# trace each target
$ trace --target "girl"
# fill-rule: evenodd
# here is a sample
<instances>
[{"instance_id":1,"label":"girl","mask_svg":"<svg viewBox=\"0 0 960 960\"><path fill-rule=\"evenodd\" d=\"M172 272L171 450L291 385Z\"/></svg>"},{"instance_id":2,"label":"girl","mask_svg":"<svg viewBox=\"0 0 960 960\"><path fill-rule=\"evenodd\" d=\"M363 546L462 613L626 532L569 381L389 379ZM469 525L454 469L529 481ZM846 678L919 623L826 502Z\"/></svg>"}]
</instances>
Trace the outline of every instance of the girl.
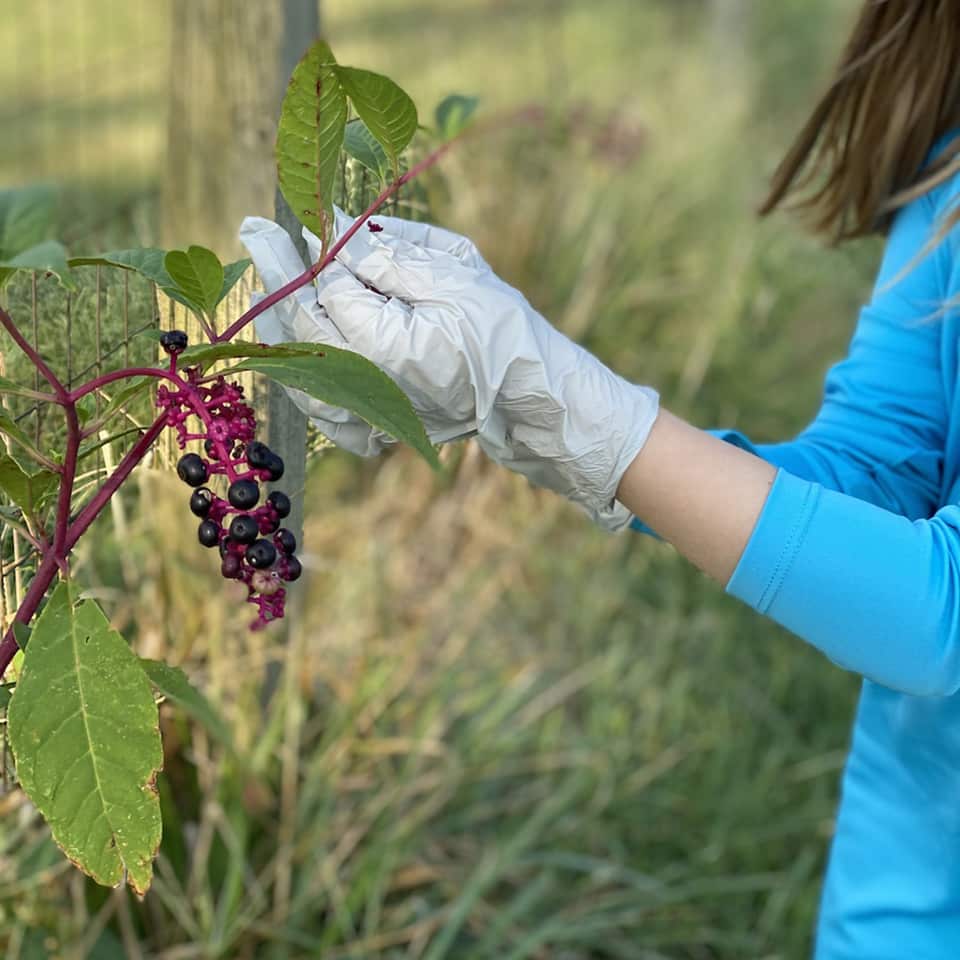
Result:
<instances>
[{"instance_id":1,"label":"girl","mask_svg":"<svg viewBox=\"0 0 960 960\"><path fill-rule=\"evenodd\" d=\"M866 0L831 84L774 175L764 215L795 195L821 233L834 242L881 231L888 240L872 299L862 311L848 357L828 375L823 406L813 423L792 442L758 446L733 431L703 432L659 407L655 390L629 384L557 331L494 274L468 240L436 228L382 217L383 232L362 231L296 303L266 313L257 327L264 341L303 339L347 345L386 369L408 393L436 443L473 434L492 459L573 500L605 527L653 530L732 593L865 678L821 907L816 956L820 960L954 960L960 955L960 228L960 4L956 0ZM285 233L269 221L247 218L241 234L268 289L274 290L304 269ZM299 396L301 405L336 443L364 455L376 454L389 440L354 417Z\"/></svg>"}]
</instances>

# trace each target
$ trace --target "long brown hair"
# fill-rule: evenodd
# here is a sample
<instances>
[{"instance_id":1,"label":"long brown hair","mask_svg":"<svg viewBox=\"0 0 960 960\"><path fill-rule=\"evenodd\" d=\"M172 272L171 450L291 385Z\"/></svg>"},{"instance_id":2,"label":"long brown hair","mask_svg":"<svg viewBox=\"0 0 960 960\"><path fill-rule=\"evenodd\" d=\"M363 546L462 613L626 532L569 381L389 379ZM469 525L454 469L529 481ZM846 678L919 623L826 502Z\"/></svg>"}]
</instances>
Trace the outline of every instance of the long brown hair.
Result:
<instances>
[{"instance_id":1,"label":"long brown hair","mask_svg":"<svg viewBox=\"0 0 960 960\"><path fill-rule=\"evenodd\" d=\"M866 0L829 86L772 177L768 195L758 209L761 216L770 213L790 195L795 197L790 206L803 212L814 230L834 243L887 230L895 211L960 171L960 137L952 140L935 161L924 168L924 162L935 141L960 126L960 0ZM952 210L942 228L943 235L960 221L960 209Z\"/></svg>"}]
</instances>

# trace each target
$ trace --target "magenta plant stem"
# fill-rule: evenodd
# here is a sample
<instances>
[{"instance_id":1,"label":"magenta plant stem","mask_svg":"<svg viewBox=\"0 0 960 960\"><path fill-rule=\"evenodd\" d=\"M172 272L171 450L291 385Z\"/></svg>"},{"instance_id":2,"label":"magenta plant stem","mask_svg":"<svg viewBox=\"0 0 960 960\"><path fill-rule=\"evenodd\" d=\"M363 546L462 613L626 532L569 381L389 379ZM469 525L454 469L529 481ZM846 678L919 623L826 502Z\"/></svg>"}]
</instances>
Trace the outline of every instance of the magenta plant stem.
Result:
<instances>
[{"instance_id":1,"label":"magenta plant stem","mask_svg":"<svg viewBox=\"0 0 960 960\"><path fill-rule=\"evenodd\" d=\"M45 554L31 582L14 619L17 623L28 624L45 596L57 573L65 565L65 557L107 504L112 496L146 454L165 427L165 417L159 417L123 458L113 473L71 524L66 528L62 553L53 550ZM19 648L11 625L0 643L0 679Z\"/></svg>"},{"instance_id":2,"label":"magenta plant stem","mask_svg":"<svg viewBox=\"0 0 960 960\"><path fill-rule=\"evenodd\" d=\"M79 387L68 395L71 402L75 402L83 396L102 386L118 380L138 376L145 376L168 380L175 384L178 388L189 400L196 416L202 421L209 431L211 420L202 399L194 386L182 378L172 364L170 369L143 367L145 368L129 368L104 374L97 377ZM226 472L231 482L237 478L229 459L226 444L215 440L214 445L218 455L226 467Z\"/></svg>"},{"instance_id":3,"label":"magenta plant stem","mask_svg":"<svg viewBox=\"0 0 960 960\"><path fill-rule=\"evenodd\" d=\"M69 395L67 390L41 357L39 353L22 335L10 317L4 310L0 308L0 323L6 330L35 366L39 372L53 388L54 394L53 401L59 403L64 403Z\"/></svg>"}]
</instances>

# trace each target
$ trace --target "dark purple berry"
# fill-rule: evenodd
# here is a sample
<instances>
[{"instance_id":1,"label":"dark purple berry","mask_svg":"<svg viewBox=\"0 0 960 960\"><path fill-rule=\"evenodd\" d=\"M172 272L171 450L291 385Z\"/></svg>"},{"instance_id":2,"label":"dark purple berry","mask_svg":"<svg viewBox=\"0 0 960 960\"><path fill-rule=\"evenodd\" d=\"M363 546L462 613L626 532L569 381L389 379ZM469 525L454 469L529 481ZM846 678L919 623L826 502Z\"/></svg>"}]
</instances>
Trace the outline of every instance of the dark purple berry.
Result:
<instances>
[{"instance_id":1,"label":"dark purple berry","mask_svg":"<svg viewBox=\"0 0 960 960\"><path fill-rule=\"evenodd\" d=\"M259 539L248 547L245 554L245 558L250 565L257 569L263 569L272 565L276 558L276 550L272 543L264 539Z\"/></svg>"},{"instance_id":2,"label":"dark purple berry","mask_svg":"<svg viewBox=\"0 0 960 960\"><path fill-rule=\"evenodd\" d=\"M283 580L291 582L299 579L302 573L302 567L300 561L294 556L287 556L284 565L280 570L280 575Z\"/></svg>"},{"instance_id":3,"label":"dark purple berry","mask_svg":"<svg viewBox=\"0 0 960 960\"><path fill-rule=\"evenodd\" d=\"M284 473L284 462L280 456L271 452L264 468L269 471L269 481L275 481L281 479Z\"/></svg>"},{"instance_id":4,"label":"dark purple berry","mask_svg":"<svg viewBox=\"0 0 960 960\"><path fill-rule=\"evenodd\" d=\"M289 497L281 491L272 491L267 498L267 502L276 512L278 517L282 519L289 515L291 508L291 503Z\"/></svg>"},{"instance_id":5,"label":"dark purple berry","mask_svg":"<svg viewBox=\"0 0 960 960\"><path fill-rule=\"evenodd\" d=\"M223 577L230 579L235 579L240 575L242 568L242 560L237 554L229 553L223 557L221 565L221 573Z\"/></svg>"},{"instance_id":6,"label":"dark purple berry","mask_svg":"<svg viewBox=\"0 0 960 960\"><path fill-rule=\"evenodd\" d=\"M273 455L266 444L255 440L246 444L245 454L247 463L251 468L258 469L263 469L268 467L269 459Z\"/></svg>"},{"instance_id":7,"label":"dark purple berry","mask_svg":"<svg viewBox=\"0 0 960 960\"><path fill-rule=\"evenodd\" d=\"M274 536L274 541L283 553L289 555L295 552L297 545L296 539L292 531L286 528L280 528Z\"/></svg>"},{"instance_id":8,"label":"dark purple berry","mask_svg":"<svg viewBox=\"0 0 960 960\"><path fill-rule=\"evenodd\" d=\"M233 507L243 510L251 509L258 502L260 493L258 485L253 480L245 479L234 481L230 486L228 492L228 500Z\"/></svg>"},{"instance_id":9,"label":"dark purple berry","mask_svg":"<svg viewBox=\"0 0 960 960\"><path fill-rule=\"evenodd\" d=\"M207 455L210 459L215 461L219 460L214 441L208 437L204 442L204 449Z\"/></svg>"},{"instance_id":10,"label":"dark purple berry","mask_svg":"<svg viewBox=\"0 0 960 960\"><path fill-rule=\"evenodd\" d=\"M219 550L221 558L226 557L230 551L229 549L233 540L229 536L222 538L219 544Z\"/></svg>"},{"instance_id":11,"label":"dark purple berry","mask_svg":"<svg viewBox=\"0 0 960 960\"><path fill-rule=\"evenodd\" d=\"M179 330L172 330L164 332L160 339L160 343L163 350L170 355L176 355L182 352L187 347L188 339L186 332Z\"/></svg>"},{"instance_id":12,"label":"dark purple berry","mask_svg":"<svg viewBox=\"0 0 960 960\"><path fill-rule=\"evenodd\" d=\"M198 526L198 538L200 543L204 546L210 548L218 546L220 539L221 529L219 525L211 520L205 520Z\"/></svg>"},{"instance_id":13,"label":"dark purple berry","mask_svg":"<svg viewBox=\"0 0 960 960\"><path fill-rule=\"evenodd\" d=\"M232 521L229 528L229 535L232 540L242 544L250 544L257 539L259 532L258 522L252 517L248 515L237 515Z\"/></svg>"},{"instance_id":14,"label":"dark purple berry","mask_svg":"<svg viewBox=\"0 0 960 960\"><path fill-rule=\"evenodd\" d=\"M189 506L192 513L198 517L206 517L210 510L212 501L212 493L207 487L200 487L193 492L190 497Z\"/></svg>"},{"instance_id":15,"label":"dark purple berry","mask_svg":"<svg viewBox=\"0 0 960 960\"><path fill-rule=\"evenodd\" d=\"M202 458L196 453L187 453L180 458L177 464L177 473L181 480L193 487L199 487L209 478L206 465Z\"/></svg>"}]
</instances>

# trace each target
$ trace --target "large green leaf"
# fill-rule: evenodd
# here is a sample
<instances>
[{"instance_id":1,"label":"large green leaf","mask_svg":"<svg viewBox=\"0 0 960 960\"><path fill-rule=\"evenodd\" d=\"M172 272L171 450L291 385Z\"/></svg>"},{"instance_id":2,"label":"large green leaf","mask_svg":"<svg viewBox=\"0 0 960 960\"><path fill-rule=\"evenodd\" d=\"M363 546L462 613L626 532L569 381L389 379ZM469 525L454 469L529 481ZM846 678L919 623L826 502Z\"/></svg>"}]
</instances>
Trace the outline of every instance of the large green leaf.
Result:
<instances>
[{"instance_id":1,"label":"large green leaf","mask_svg":"<svg viewBox=\"0 0 960 960\"><path fill-rule=\"evenodd\" d=\"M46 470L41 470L34 473L28 473L11 457L0 451L0 488L9 498L26 512L31 513L45 495L58 487L59 483L58 475Z\"/></svg>"},{"instance_id":2,"label":"large green leaf","mask_svg":"<svg viewBox=\"0 0 960 960\"><path fill-rule=\"evenodd\" d=\"M357 160L381 180L386 180L390 173L390 161L384 149L367 127L360 119L353 119L346 124L343 147L346 152Z\"/></svg>"},{"instance_id":3,"label":"large green leaf","mask_svg":"<svg viewBox=\"0 0 960 960\"><path fill-rule=\"evenodd\" d=\"M194 687L181 669L156 660L141 658L140 663L152 684L169 700L177 704L196 720L223 745L233 750L233 738L229 727L203 694Z\"/></svg>"},{"instance_id":4,"label":"large green leaf","mask_svg":"<svg viewBox=\"0 0 960 960\"><path fill-rule=\"evenodd\" d=\"M435 110L435 121L437 132L443 139L448 140L454 138L464 130L480 102L477 97L454 94L443 99Z\"/></svg>"},{"instance_id":5,"label":"large green leaf","mask_svg":"<svg viewBox=\"0 0 960 960\"><path fill-rule=\"evenodd\" d=\"M176 285L179 291L195 309L211 317L220 298L224 283L224 269L215 253L209 249L196 245L192 245L186 250L170 250L164 258L164 267Z\"/></svg>"},{"instance_id":6,"label":"large green leaf","mask_svg":"<svg viewBox=\"0 0 960 960\"><path fill-rule=\"evenodd\" d=\"M286 386L298 389L322 401L351 411L371 425L412 446L435 468L439 468L439 460L422 424L407 397L395 382L362 355L325 345L317 355L263 356L248 359L235 366L232 370L253 370L264 374ZM280 348L289 348L297 345L280 344Z\"/></svg>"},{"instance_id":7,"label":"large green leaf","mask_svg":"<svg viewBox=\"0 0 960 960\"><path fill-rule=\"evenodd\" d=\"M91 600L78 601L72 584L61 583L48 601L33 630L21 674L8 710L8 727L20 784L50 825L54 838L71 860L100 884L115 886L125 879L140 896L146 892L152 880L152 863L160 843L161 823L155 778L163 763L157 711L148 679L126 642L110 625L100 607Z\"/></svg>"},{"instance_id":8,"label":"large green leaf","mask_svg":"<svg viewBox=\"0 0 960 960\"><path fill-rule=\"evenodd\" d=\"M333 221L333 197L347 114L346 96L337 75L335 58L326 42L317 41L294 70L283 101L276 142L278 173L281 192L297 218L321 238L329 239Z\"/></svg>"},{"instance_id":9,"label":"large green leaf","mask_svg":"<svg viewBox=\"0 0 960 960\"><path fill-rule=\"evenodd\" d=\"M55 209L55 191L49 185L34 185L10 190L0 190L0 259L10 259L30 248L38 245L48 238L53 225Z\"/></svg>"},{"instance_id":10,"label":"large green leaf","mask_svg":"<svg viewBox=\"0 0 960 960\"><path fill-rule=\"evenodd\" d=\"M416 107L409 95L389 78L373 72L355 68L338 66L335 71L357 114L396 165L400 154L409 144L419 125Z\"/></svg>"},{"instance_id":11,"label":"large green leaf","mask_svg":"<svg viewBox=\"0 0 960 960\"><path fill-rule=\"evenodd\" d=\"M77 286L69 271L66 250L58 241L48 240L37 244L13 256L0 260L0 287L18 270L43 271L56 275L62 284L69 289L76 290Z\"/></svg>"}]
</instances>

